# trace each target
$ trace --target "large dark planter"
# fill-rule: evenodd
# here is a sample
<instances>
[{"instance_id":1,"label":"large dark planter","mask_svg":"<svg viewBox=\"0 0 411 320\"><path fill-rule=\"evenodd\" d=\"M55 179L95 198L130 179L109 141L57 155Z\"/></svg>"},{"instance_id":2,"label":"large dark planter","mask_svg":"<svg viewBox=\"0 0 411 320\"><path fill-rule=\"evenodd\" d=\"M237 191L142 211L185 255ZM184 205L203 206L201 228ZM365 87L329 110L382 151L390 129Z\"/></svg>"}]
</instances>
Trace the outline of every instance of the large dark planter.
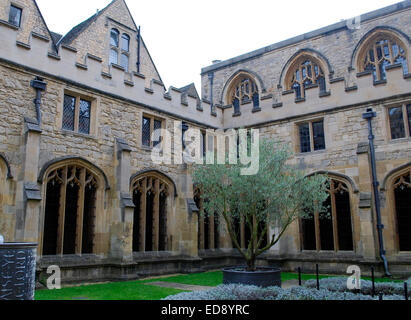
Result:
<instances>
[{"instance_id":1,"label":"large dark planter","mask_svg":"<svg viewBox=\"0 0 411 320\"><path fill-rule=\"evenodd\" d=\"M276 286L281 287L281 269L275 268L266 268L260 267L254 272L245 271L245 267L235 267L231 268L223 269L223 284L237 284L252 285L262 287L267 287Z\"/></svg>"},{"instance_id":2,"label":"large dark planter","mask_svg":"<svg viewBox=\"0 0 411 320\"><path fill-rule=\"evenodd\" d=\"M36 252L37 244L33 243L5 243L0 245L0 300L34 300L35 280L36 258Z\"/></svg>"}]
</instances>

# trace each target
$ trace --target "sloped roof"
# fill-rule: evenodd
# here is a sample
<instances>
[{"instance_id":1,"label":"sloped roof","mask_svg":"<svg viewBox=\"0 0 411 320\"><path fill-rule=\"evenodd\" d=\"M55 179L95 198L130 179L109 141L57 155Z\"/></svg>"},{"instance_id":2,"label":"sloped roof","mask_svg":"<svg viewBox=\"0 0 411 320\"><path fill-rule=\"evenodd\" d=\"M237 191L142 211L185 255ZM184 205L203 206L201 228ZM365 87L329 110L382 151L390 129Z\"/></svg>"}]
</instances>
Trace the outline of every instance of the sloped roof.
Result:
<instances>
[{"instance_id":1,"label":"sloped roof","mask_svg":"<svg viewBox=\"0 0 411 320\"><path fill-rule=\"evenodd\" d=\"M200 98L194 83L192 83L184 87L180 88L179 89L179 90L188 95L195 98L200 99Z\"/></svg>"},{"instance_id":2,"label":"sloped roof","mask_svg":"<svg viewBox=\"0 0 411 320\"><path fill-rule=\"evenodd\" d=\"M52 40L53 40L55 44L59 42L63 36L63 35L60 34L55 32L50 31L50 36L51 34Z\"/></svg>"},{"instance_id":3,"label":"sloped roof","mask_svg":"<svg viewBox=\"0 0 411 320\"><path fill-rule=\"evenodd\" d=\"M96 21L99 16L104 13L109 6L117 0L113 0L103 9L98 11L98 12L79 24L70 30L60 41L61 44L64 44L69 45L89 26L95 21Z\"/></svg>"}]
</instances>

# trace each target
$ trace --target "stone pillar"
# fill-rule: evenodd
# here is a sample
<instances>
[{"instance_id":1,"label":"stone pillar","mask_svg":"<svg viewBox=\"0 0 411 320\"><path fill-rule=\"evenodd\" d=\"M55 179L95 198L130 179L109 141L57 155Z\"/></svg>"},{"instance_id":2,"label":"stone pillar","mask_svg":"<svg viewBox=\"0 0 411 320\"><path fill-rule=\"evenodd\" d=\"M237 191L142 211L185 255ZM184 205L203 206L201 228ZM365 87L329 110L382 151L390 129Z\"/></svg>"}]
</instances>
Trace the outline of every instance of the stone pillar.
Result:
<instances>
[{"instance_id":1,"label":"stone pillar","mask_svg":"<svg viewBox=\"0 0 411 320\"><path fill-rule=\"evenodd\" d=\"M130 155L131 149L125 140L121 139L116 139L116 146L117 168L116 173L117 177L116 194L118 195L120 211L120 217L117 217L117 221L114 221L111 232L111 256L124 260L132 260L133 252L133 234L134 206L132 198L130 195L130 178L131 174Z\"/></svg>"},{"instance_id":2,"label":"stone pillar","mask_svg":"<svg viewBox=\"0 0 411 320\"><path fill-rule=\"evenodd\" d=\"M25 157L23 165L23 220L22 235L18 236L18 241L21 240L25 242L39 242L39 224L41 209L40 205L42 198L40 189L37 182L40 148L40 140L42 131L36 120L26 118L24 119L25 125Z\"/></svg>"},{"instance_id":3,"label":"stone pillar","mask_svg":"<svg viewBox=\"0 0 411 320\"><path fill-rule=\"evenodd\" d=\"M366 260L376 260L377 248L374 217L372 207L372 180L370 172L369 151L369 144L365 142L358 145L357 151L358 157L359 179L360 201L358 210L360 223L359 229L359 237L360 241L356 241L356 250L363 255Z\"/></svg>"}]
</instances>

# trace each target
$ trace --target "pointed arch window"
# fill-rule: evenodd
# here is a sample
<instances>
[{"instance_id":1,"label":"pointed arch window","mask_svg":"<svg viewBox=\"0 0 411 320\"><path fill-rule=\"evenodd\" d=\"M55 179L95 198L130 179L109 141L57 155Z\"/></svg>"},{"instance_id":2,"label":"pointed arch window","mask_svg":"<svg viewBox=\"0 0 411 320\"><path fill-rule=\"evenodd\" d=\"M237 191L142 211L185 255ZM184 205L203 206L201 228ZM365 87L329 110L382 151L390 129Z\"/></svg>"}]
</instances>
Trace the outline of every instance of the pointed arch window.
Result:
<instances>
[{"instance_id":1,"label":"pointed arch window","mask_svg":"<svg viewBox=\"0 0 411 320\"><path fill-rule=\"evenodd\" d=\"M379 34L368 41L368 44L366 44L360 59L360 71L370 71L373 75L374 81L382 81L386 80L386 68L392 65L399 64L402 66L404 74L408 73L407 53L404 45L394 36L387 34Z\"/></svg>"},{"instance_id":2,"label":"pointed arch window","mask_svg":"<svg viewBox=\"0 0 411 320\"><path fill-rule=\"evenodd\" d=\"M297 60L297 61L291 69L293 73L289 79L288 86L288 90L294 90L297 100L304 99L306 95L305 90L309 88L317 85L322 93L326 91L326 85L324 72L321 66L316 62L308 57L304 57Z\"/></svg>"},{"instance_id":3,"label":"pointed arch window","mask_svg":"<svg viewBox=\"0 0 411 320\"><path fill-rule=\"evenodd\" d=\"M411 169L407 172L398 177L394 180L393 189L395 201L395 208L397 224L397 233L399 248L400 251L411 251Z\"/></svg>"},{"instance_id":4,"label":"pointed arch window","mask_svg":"<svg viewBox=\"0 0 411 320\"><path fill-rule=\"evenodd\" d=\"M240 107L245 104L252 103L254 109L258 109L260 106L260 99L258 87L255 82L251 77L246 76L242 76L233 84L231 92L229 96L229 100L233 106L234 110L234 114L237 115L241 113Z\"/></svg>"},{"instance_id":5,"label":"pointed arch window","mask_svg":"<svg viewBox=\"0 0 411 320\"><path fill-rule=\"evenodd\" d=\"M300 221L301 239L301 244L302 250L321 251L354 251L353 243L352 220L350 197L350 193L349 189L345 183L337 180L332 180L328 189L329 196L324 205L328 210L327 214L315 212L307 212L307 216Z\"/></svg>"},{"instance_id":6,"label":"pointed arch window","mask_svg":"<svg viewBox=\"0 0 411 320\"><path fill-rule=\"evenodd\" d=\"M46 193L42 251L43 255L55 255L90 254L94 252L94 236L95 232L97 191L99 187L97 177L88 169L79 165L66 165L56 169L49 173L46 179Z\"/></svg>"},{"instance_id":7,"label":"pointed arch window","mask_svg":"<svg viewBox=\"0 0 411 320\"><path fill-rule=\"evenodd\" d=\"M168 239L167 217L170 197L174 191L170 184L159 175L149 174L136 178L132 184L133 200L135 207L134 214L133 237L133 252L149 252L168 251L171 246Z\"/></svg>"}]
</instances>

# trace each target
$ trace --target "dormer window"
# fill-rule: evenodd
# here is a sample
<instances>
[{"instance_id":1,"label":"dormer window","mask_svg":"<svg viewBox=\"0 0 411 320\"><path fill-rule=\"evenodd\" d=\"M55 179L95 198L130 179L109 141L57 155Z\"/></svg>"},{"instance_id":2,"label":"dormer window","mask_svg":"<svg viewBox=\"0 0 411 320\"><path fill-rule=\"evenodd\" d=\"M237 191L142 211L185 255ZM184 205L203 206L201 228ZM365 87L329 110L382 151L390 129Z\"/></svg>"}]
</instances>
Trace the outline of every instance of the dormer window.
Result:
<instances>
[{"instance_id":1,"label":"dormer window","mask_svg":"<svg viewBox=\"0 0 411 320\"><path fill-rule=\"evenodd\" d=\"M9 20L8 22L18 27L20 27L21 23L22 11L22 9L17 7L13 5L10 6Z\"/></svg>"}]
</instances>

